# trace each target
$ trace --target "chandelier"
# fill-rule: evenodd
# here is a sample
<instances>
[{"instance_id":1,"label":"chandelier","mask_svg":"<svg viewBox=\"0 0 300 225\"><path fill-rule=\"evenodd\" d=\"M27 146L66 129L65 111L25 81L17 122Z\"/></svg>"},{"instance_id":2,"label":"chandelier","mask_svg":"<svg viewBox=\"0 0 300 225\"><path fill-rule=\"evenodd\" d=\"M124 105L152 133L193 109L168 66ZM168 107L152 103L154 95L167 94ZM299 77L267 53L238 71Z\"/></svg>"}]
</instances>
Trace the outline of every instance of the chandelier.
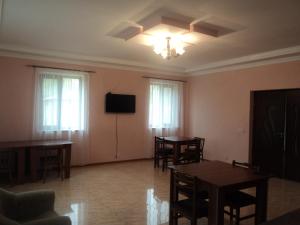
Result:
<instances>
[{"instance_id":1,"label":"chandelier","mask_svg":"<svg viewBox=\"0 0 300 225\"><path fill-rule=\"evenodd\" d=\"M177 57L181 55L185 52L183 44L179 37L174 37L172 38L169 36L161 38L155 38L157 39L152 42L153 44L153 49L156 54L161 55L162 58L166 59L170 60L169 59Z\"/></svg>"},{"instance_id":2,"label":"chandelier","mask_svg":"<svg viewBox=\"0 0 300 225\"><path fill-rule=\"evenodd\" d=\"M130 20L124 21L111 31L108 34L113 37L119 38L134 44L140 44L151 47L156 54L161 56L162 58L170 60L184 54L186 49L190 46L198 45L200 43L207 40L212 40L212 38L216 38L229 33L234 32L234 30L212 23L204 18L194 18L184 15L182 15L164 8L160 8L151 13L141 18L138 14L136 17L141 19L137 21Z\"/></svg>"}]
</instances>

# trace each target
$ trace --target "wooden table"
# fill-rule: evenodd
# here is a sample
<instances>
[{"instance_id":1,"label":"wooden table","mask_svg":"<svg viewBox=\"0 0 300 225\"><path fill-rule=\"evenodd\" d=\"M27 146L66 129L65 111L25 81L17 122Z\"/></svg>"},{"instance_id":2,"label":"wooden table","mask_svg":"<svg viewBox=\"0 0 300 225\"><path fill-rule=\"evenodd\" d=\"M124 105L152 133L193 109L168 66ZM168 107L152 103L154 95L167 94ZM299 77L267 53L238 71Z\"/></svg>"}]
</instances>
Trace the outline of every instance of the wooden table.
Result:
<instances>
[{"instance_id":1,"label":"wooden table","mask_svg":"<svg viewBox=\"0 0 300 225\"><path fill-rule=\"evenodd\" d=\"M267 211L267 201L268 181L268 177L256 174L251 170L238 167L234 167L230 164L219 161L202 161L199 163L173 166L172 169L198 178L202 188L209 192L209 206L208 225L224 225L224 196L226 192L236 190L253 187L256 187L256 197L257 199L255 223L256 225L266 221ZM172 201L172 189L173 177L171 172L170 195L170 205ZM173 223L170 217L170 225Z\"/></svg>"},{"instance_id":2,"label":"wooden table","mask_svg":"<svg viewBox=\"0 0 300 225\"><path fill-rule=\"evenodd\" d=\"M17 154L18 169L17 172L17 179L18 183L23 183L25 179L25 151L28 150L30 157L30 176L33 181L37 179L37 151L43 149L52 149L54 148L64 152L64 168L65 178L69 178L70 176L71 149L72 142L63 140L41 140L39 141L18 141L4 142L0 142L0 151L15 151Z\"/></svg>"},{"instance_id":3,"label":"wooden table","mask_svg":"<svg viewBox=\"0 0 300 225\"><path fill-rule=\"evenodd\" d=\"M174 145L173 146L174 151L173 158L173 164L176 165L178 160L178 156L181 150L181 146L183 145L187 145L192 141L194 141L194 137L175 136L170 136L168 137L162 137L160 138L164 138L166 144Z\"/></svg>"}]
</instances>

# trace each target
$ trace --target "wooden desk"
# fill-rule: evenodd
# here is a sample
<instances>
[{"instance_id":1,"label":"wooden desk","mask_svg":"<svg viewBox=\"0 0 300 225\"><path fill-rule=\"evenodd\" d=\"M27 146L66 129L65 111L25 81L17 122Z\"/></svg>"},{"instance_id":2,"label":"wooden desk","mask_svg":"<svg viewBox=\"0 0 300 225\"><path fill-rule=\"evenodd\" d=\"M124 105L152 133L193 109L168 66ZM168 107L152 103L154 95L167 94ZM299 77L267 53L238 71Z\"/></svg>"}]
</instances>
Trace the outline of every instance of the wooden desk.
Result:
<instances>
[{"instance_id":1,"label":"wooden desk","mask_svg":"<svg viewBox=\"0 0 300 225\"><path fill-rule=\"evenodd\" d=\"M18 167L17 176L18 183L23 183L25 179L25 151L28 150L30 157L30 176L33 181L37 179L37 150L50 148L54 148L59 150L64 151L64 168L65 178L69 178L70 176L71 149L72 142L63 140L44 140L46 141L40 140L42 141L20 141L4 142L0 142L0 151L15 151L17 154Z\"/></svg>"},{"instance_id":2,"label":"wooden desk","mask_svg":"<svg viewBox=\"0 0 300 225\"><path fill-rule=\"evenodd\" d=\"M224 225L224 196L226 192L236 190L253 187L256 187L256 195L257 201L255 223L256 225L266 221L267 211L267 199L268 181L268 177L256 174L251 170L238 167L234 167L230 164L218 161L202 161L198 163L183 165L179 165L171 167L172 171L175 170L198 178L202 188L208 191L210 200L209 203L208 225ZM173 173L171 173L170 194L170 203L172 203L172 193ZM170 217L170 225L173 223ZM170 208L173 208L170 204Z\"/></svg>"},{"instance_id":3,"label":"wooden desk","mask_svg":"<svg viewBox=\"0 0 300 225\"><path fill-rule=\"evenodd\" d=\"M178 160L178 156L181 150L181 146L183 145L187 145L192 141L194 140L194 137L175 136L170 136L168 137L162 137L160 138L164 138L166 144L174 145L173 146L174 151L173 160L173 164L176 165Z\"/></svg>"}]
</instances>

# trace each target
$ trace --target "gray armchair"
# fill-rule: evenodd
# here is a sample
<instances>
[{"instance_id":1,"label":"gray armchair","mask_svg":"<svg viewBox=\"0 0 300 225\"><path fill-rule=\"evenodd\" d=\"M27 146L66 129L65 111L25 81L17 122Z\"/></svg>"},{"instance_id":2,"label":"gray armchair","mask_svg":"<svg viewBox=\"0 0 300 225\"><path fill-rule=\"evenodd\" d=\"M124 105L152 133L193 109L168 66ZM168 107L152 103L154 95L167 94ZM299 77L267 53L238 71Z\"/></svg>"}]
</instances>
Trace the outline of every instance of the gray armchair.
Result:
<instances>
[{"instance_id":1,"label":"gray armchair","mask_svg":"<svg viewBox=\"0 0 300 225\"><path fill-rule=\"evenodd\" d=\"M64 216L59 216L54 210L54 205L55 195L53 191L34 191L15 194L4 190L0 188L0 225L64 225L71 225L70 217Z\"/></svg>"},{"instance_id":2,"label":"gray armchair","mask_svg":"<svg viewBox=\"0 0 300 225\"><path fill-rule=\"evenodd\" d=\"M300 223L300 208L293 211L287 213L283 215L273 219L265 223L259 225L299 225Z\"/></svg>"}]
</instances>

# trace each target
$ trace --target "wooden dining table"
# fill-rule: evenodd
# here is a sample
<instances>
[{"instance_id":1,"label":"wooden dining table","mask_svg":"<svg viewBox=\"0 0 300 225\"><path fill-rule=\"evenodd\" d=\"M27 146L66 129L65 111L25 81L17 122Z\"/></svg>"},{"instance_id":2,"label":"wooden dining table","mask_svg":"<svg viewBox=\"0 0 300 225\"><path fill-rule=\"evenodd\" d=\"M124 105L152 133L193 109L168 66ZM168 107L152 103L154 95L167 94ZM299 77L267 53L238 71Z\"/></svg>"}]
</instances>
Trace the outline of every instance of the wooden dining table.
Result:
<instances>
[{"instance_id":1,"label":"wooden dining table","mask_svg":"<svg viewBox=\"0 0 300 225\"><path fill-rule=\"evenodd\" d=\"M173 147L174 152L173 157L173 163L174 165L178 164L178 156L181 150L181 146L186 145L187 145L192 141L194 141L194 137L180 136L169 136L165 137L160 137L164 139L166 145L167 144L172 145Z\"/></svg>"},{"instance_id":2,"label":"wooden dining table","mask_svg":"<svg viewBox=\"0 0 300 225\"><path fill-rule=\"evenodd\" d=\"M256 197L257 201L255 209L255 224L257 225L266 221L267 213L268 176L256 174L251 170L230 165L232 164L219 161L202 161L198 163L183 165L176 165L171 167L170 196L170 211L172 207L172 194L173 172L174 170L191 176L195 176L199 181L202 190L206 190L209 194L208 219L208 225L224 225L224 197L226 193L236 190L255 187L256 189ZM171 212L170 213L170 217L169 224L172 225Z\"/></svg>"},{"instance_id":3,"label":"wooden dining table","mask_svg":"<svg viewBox=\"0 0 300 225\"><path fill-rule=\"evenodd\" d=\"M16 141L0 142L0 151L14 151L17 156L17 182L22 184L25 180L25 175L26 159L25 154L27 151L29 156L30 174L30 179L34 182L37 178L37 171L38 157L37 151L45 149L56 149L63 152L64 160L64 178L70 178L71 148L72 142L65 140L36 140L34 141L30 140L25 141Z\"/></svg>"}]
</instances>

